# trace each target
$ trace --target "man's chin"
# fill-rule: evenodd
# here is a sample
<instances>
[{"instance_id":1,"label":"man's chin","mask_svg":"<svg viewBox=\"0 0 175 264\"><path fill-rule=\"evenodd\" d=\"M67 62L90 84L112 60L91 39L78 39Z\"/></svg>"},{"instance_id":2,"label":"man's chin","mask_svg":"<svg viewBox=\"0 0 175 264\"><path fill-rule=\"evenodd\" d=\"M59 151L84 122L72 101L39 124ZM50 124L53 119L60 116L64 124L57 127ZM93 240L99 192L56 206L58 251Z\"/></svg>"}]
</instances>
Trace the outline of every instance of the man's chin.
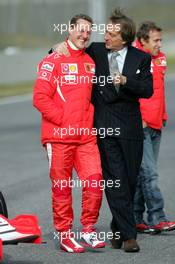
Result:
<instances>
[{"instance_id":1,"label":"man's chin","mask_svg":"<svg viewBox=\"0 0 175 264\"><path fill-rule=\"evenodd\" d=\"M110 44L109 46L106 42L105 45L105 46L107 49L111 49Z\"/></svg>"},{"instance_id":2,"label":"man's chin","mask_svg":"<svg viewBox=\"0 0 175 264\"><path fill-rule=\"evenodd\" d=\"M84 45L78 45L75 47L79 50L81 50L85 48Z\"/></svg>"},{"instance_id":3,"label":"man's chin","mask_svg":"<svg viewBox=\"0 0 175 264\"><path fill-rule=\"evenodd\" d=\"M86 46L83 42L82 46L81 43L78 47L78 49L83 50L81 49L85 49L87 45Z\"/></svg>"},{"instance_id":4,"label":"man's chin","mask_svg":"<svg viewBox=\"0 0 175 264\"><path fill-rule=\"evenodd\" d=\"M154 56L158 56L158 52L155 52L151 54Z\"/></svg>"},{"instance_id":5,"label":"man's chin","mask_svg":"<svg viewBox=\"0 0 175 264\"><path fill-rule=\"evenodd\" d=\"M157 51L158 50L154 51L153 56L157 56L159 54L159 50Z\"/></svg>"},{"instance_id":6,"label":"man's chin","mask_svg":"<svg viewBox=\"0 0 175 264\"><path fill-rule=\"evenodd\" d=\"M77 49L82 50L86 48L85 46L82 46Z\"/></svg>"}]
</instances>

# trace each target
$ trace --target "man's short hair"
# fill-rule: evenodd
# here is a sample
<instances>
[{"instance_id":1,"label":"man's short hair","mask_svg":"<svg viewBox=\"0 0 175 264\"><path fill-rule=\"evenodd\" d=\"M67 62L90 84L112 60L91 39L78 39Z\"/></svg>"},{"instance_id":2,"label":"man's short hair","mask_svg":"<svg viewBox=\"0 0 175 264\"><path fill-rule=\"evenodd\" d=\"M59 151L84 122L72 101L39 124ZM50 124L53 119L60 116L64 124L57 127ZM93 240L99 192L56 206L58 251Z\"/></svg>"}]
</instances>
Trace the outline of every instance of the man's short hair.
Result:
<instances>
[{"instance_id":1,"label":"man's short hair","mask_svg":"<svg viewBox=\"0 0 175 264\"><path fill-rule=\"evenodd\" d=\"M70 21L71 26L72 25L76 25L77 21L80 19L82 19L87 21L91 23L92 25L93 22L92 18L89 16L85 14L78 14L74 16L73 16Z\"/></svg>"},{"instance_id":2,"label":"man's short hair","mask_svg":"<svg viewBox=\"0 0 175 264\"><path fill-rule=\"evenodd\" d=\"M131 19L128 17L123 13L122 12L120 8L116 8L111 14L111 17L110 15L109 20L114 24L120 24L120 30L121 36L123 40L124 41L125 41L127 46L130 46L134 40L135 39L136 29L135 24L132 19Z\"/></svg>"},{"instance_id":3,"label":"man's short hair","mask_svg":"<svg viewBox=\"0 0 175 264\"><path fill-rule=\"evenodd\" d=\"M161 31L163 30L154 23L155 22L149 21L145 21L143 22L139 25L139 27L137 33L137 37L139 41L142 39L144 39L146 42L149 38L149 32L152 31Z\"/></svg>"}]
</instances>

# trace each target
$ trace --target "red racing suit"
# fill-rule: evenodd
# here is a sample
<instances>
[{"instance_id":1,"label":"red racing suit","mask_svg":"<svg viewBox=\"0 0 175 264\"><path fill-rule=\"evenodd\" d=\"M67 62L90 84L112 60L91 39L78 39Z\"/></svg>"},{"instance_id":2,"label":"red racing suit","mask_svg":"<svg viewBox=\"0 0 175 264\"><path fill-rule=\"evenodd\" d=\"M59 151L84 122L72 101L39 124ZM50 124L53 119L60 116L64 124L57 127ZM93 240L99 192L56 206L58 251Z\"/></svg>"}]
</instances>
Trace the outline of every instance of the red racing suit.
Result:
<instances>
[{"instance_id":1,"label":"red racing suit","mask_svg":"<svg viewBox=\"0 0 175 264\"><path fill-rule=\"evenodd\" d=\"M142 120L146 122L148 126L154 129L161 129L163 125L163 121L166 121L167 119L166 107L165 100L164 81L164 77L167 63L166 64L166 59L165 55L161 52L160 51L156 57L152 55L151 68L153 76L153 86L154 92L152 96L148 99L140 99L140 107L142 116ZM137 39L134 45L138 48L142 50L144 50L143 49L140 42ZM148 52L149 54L149 51L145 51Z\"/></svg>"},{"instance_id":2,"label":"red racing suit","mask_svg":"<svg viewBox=\"0 0 175 264\"><path fill-rule=\"evenodd\" d=\"M79 177L82 182L83 189L82 200L82 215L81 220L84 230L92 230L93 226L96 222L98 217L102 199L102 191L101 184L102 178L100 158L97 146L95 133L93 135L93 121L94 109L91 103L92 81L95 70L95 65L93 61L84 50L74 50L67 44L71 56L67 57L63 55L60 56L55 53L48 55L39 63L38 73L38 77L35 83L33 101L34 106L42 113L42 143L47 149L50 167L50 176L52 183L52 202L54 223L56 230L61 232L68 231L72 226L73 219L72 200L72 186L75 186L78 181L72 181L72 169L75 168Z\"/></svg>"}]
</instances>

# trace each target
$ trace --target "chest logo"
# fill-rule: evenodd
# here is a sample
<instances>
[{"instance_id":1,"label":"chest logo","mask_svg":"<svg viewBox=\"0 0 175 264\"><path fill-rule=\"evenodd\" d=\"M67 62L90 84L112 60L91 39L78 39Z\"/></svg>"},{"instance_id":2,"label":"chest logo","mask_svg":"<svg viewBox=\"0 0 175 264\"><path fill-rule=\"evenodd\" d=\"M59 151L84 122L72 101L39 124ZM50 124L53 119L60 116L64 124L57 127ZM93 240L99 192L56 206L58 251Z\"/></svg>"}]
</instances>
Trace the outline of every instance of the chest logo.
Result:
<instances>
[{"instance_id":1,"label":"chest logo","mask_svg":"<svg viewBox=\"0 0 175 264\"><path fill-rule=\"evenodd\" d=\"M84 63L85 71L88 73L95 73L95 65L93 64L88 63Z\"/></svg>"},{"instance_id":2,"label":"chest logo","mask_svg":"<svg viewBox=\"0 0 175 264\"><path fill-rule=\"evenodd\" d=\"M78 65L75 63L61 63L61 72L64 74L73 74L78 73Z\"/></svg>"},{"instance_id":3,"label":"chest logo","mask_svg":"<svg viewBox=\"0 0 175 264\"><path fill-rule=\"evenodd\" d=\"M160 58L155 59L155 61L154 61L157 66L166 66L167 65L166 60L164 57L160 57Z\"/></svg>"}]
</instances>

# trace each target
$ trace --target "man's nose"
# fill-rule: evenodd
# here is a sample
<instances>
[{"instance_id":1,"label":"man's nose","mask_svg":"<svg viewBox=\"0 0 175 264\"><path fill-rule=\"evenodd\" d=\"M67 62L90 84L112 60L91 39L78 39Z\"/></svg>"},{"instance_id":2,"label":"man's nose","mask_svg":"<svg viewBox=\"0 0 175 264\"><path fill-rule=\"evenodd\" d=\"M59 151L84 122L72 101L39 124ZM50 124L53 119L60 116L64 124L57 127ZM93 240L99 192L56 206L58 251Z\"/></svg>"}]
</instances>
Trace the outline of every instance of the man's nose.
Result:
<instances>
[{"instance_id":1,"label":"man's nose","mask_svg":"<svg viewBox=\"0 0 175 264\"><path fill-rule=\"evenodd\" d=\"M158 40L158 47L161 48L162 44L162 43L161 39L159 42Z\"/></svg>"},{"instance_id":2,"label":"man's nose","mask_svg":"<svg viewBox=\"0 0 175 264\"><path fill-rule=\"evenodd\" d=\"M109 34L107 33L106 32L104 38L105 40L109 39Z\"/></svg>"},{"instance_id":3,"label":"man's nose","mask_svg":"<svg viewBox=\"0 0 175 264\"><path fill-rule=\"evenodd\" d=\"M84 39L88 39L90 34L87 32L83 32L82 36Z\"/></svg>"}]
</instances>

